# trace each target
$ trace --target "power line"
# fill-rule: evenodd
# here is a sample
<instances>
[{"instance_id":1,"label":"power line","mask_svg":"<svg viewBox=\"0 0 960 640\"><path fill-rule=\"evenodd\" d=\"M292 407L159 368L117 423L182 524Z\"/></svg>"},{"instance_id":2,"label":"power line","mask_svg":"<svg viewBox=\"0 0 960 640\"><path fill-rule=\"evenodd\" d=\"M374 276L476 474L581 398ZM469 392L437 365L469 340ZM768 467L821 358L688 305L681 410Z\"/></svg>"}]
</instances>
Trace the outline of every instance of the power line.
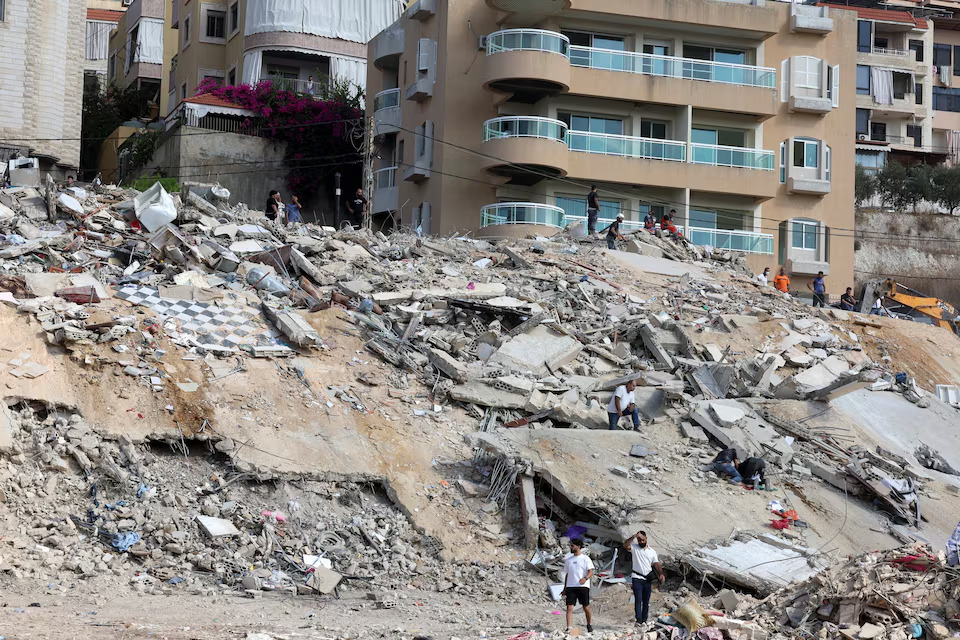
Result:
<instances>
[{"instance_id":1,"label":"power line","mask_svg":"<svg viewBox=\"0 0 960 640\"><path fill-rule=\"evenodd\" d=\"M362 164L362 158L358 160L307 165L291 168L295 169L301 169L318 168L358 164ZM261 173L265 171L279 171L285 168L281 168L269 169L258 168L242 171L216 171L211 174L215 176L235 175L253 173ZM165 174L160 177L167 178L194 178L203 177L201 173L197 172L182 174ZM149 178L153 176L140 176Z\"/></svg>"}]
</instances>

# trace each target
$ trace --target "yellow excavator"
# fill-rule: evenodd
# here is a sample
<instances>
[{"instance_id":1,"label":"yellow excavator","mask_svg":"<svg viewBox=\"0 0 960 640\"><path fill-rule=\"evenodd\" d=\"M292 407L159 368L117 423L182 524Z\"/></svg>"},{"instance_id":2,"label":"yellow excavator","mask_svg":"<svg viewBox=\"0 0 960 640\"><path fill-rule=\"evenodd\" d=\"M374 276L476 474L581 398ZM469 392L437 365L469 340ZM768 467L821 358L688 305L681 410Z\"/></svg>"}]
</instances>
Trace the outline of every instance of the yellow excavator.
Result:
<instances>
[{"instance_id":1,"label":"yellow excavator","mask_svg":"<svg viewBox=\"0 0 960 640\"><path fill-rule=\"evenodd\" d=\"M884 307L890 315L900 318L929 323L948 329L957 334L959 315L955 307L941 299L927 296L891 279L886 279L865 285L859 310L863 313L869 313L878 298L888 301L905 308L906 311Z\"/></svg>"}]
</instances>

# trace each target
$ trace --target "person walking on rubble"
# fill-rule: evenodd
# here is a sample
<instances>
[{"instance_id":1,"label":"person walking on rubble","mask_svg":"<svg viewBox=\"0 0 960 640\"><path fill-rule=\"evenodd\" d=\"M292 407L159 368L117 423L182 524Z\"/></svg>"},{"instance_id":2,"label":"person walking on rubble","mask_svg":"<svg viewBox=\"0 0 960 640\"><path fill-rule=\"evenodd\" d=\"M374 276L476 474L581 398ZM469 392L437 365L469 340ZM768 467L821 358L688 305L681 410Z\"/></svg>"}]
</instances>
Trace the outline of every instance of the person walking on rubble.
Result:
<instances>
[{"instance_id":1,"label":"person walking on rubble","mask_svg":"<svg viewBox=\"0 0 960 640\"><path fill-rule=\"evenodd\" d=\"M286 225L290 225L302 222L301 211L301 205L296 195L291 195L291 202L285 206L286 220Z\"/></svg>"},{"instance_id":2,"label":"person walking on rubble","mask_svg":"<svg viewBox=\"0 0 960 640\"><path fill-rule=\"evenodd\" d=\"M626 384L616 387L615 391L610 400L608 406L609 430L616 430L620 420L623 416L631 416L634 430L639 431L640 422L639 415L639 411L635 404L635 400L634 391L636 387L636 381L630 380Z\"/></svg>"},{"instance_id":3,"label":"person walking on rubble","mask_svg":"<svg viewBox=\"0 0 960 640\"><path fill-rule=\"evenodd\" d=\"M280 215L280 193L276 190L271 190L268 197L265 208L265 214L266 218L272 221L278 220Z\"/></svg>"},{"instance_id":4,"label":"person walking on rubble","mask_svg":"<svg viewBox=\"0 0 960 640\"><path fill-rule=\"evenodd\" d=\"M363 194L363 188L358 188L353 198L347 200L346 204L349 214L348 221L354 229L360 228L364 222L363 218L366 211L367 201Z\"/></svg>"},{"instance_id":5,"label":"person walking on rubble","mask_svg":"<svg viewBox=\"0 0 960 640\"><path fill-rule=\"evenodd\" d=\"M616 241L620 236L620 227L624 219L623 214L618 214L615 221L610 224L604 231L606 232L606 238L607 248L610 250L617 250Z\"/></svg>"},{"instance_id":6,"label":"person walking on rubble","mask_svg":"<svg viewBox=\"0 0 960 640\"><path fill-rule=\"evenodd\" d=\"M812 281L807 284L808 289L813 292L813 307L819 307L823 308L825 305L825 291L824 274L821 270L816 277Z\"/></svg>"},{"instance_id":7,"label":"person walking on rubble","mask_svg":"<svg viewBox=\"0 0 960 640\"><path fill-rule=\"evenodd\" d=\"M587 197L587 231L588 235L593 235L596 231L596 227L599 214L599 200L596 185L592 185Z\"/></svg>"},{"instance_id":8,"label":"person walking on rubble","mask_svg":"<svg viewBox=\"0 0 960 640\"><path fill-rule=\"evenodd\" d=\"M647 535L645 531L638 531L635 535L624 542L624 548L631 552L632 560L632 588L635 600L635 611L636 625L647 623L649 612L649 605L654 577L658 580L660 585L665 584L665 577L656 551L647 546Z\"/></svg>"},{"instance_id":9,"label":"person walking on rubble","mask_svg":"<svg viewBox=\"0 0 960 640\"><path fill-rule=\"evenodd\" d=\"M592 613L590 607L590 580L594 573L594 564L588 556L582 554L583 540L575 537L570 542L571 555L567 556L564 562L564 588L560 594L566 597L566 630L569 634L573 627L573 612L577 603L582 604L586 619L588 632L592 632Z\"/></svg>"}]
</instances>

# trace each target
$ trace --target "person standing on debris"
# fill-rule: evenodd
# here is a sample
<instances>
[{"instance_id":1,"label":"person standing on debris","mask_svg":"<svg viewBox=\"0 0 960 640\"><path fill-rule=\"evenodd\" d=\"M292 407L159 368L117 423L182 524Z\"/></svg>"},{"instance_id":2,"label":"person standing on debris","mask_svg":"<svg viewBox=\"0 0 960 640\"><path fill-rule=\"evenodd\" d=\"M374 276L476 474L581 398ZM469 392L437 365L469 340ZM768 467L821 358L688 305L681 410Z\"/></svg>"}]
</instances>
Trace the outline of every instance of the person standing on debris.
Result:
<instances>
[{"instance_id":1,"label":"person standing on debris","mask_svg":"<svg viewBox=\"0 0 960 640\"><path fill-rule=\"evenodd\" d=\"M285 206L286 219L286 223L288 226L293 224L302 222L301 211L301 207L297 195L291 195L291 202Z\"/></svg>"},{"instance_id":2,"label":"person standing on debris","mask_svg":"<svg viewBox=\"0 0 960 640\"><path fill-rule=\"evenodd\" d=\"M752 484L754 489L758 489L761 486L767 490L767 483L764 472L767 463L762 459L757 457L750 457L743 461L737 468L742 479L748 484Z\"/></svg>"},{"instance_id":3,"label":"person standing on debris","mask_svg":"<svg viewBox=\"0 0 960 640\"><path fill-rule=\"evenodd\" d=\"M265 214L266 218L272 221L276 221L279 217L280 211L280 193L276 190L271 190L265 206Z\"/></svg>"},{"instance_id":4,"label":"person standing on debris","mask_svg":"<svg viewBox=\"0 0 960 640\"><path fill-rule=\"evenodd\" d=\"M616 250L616 240L621 237L620 234L620 227L624 218L623 214L618 214L616 220L605 229L607 248L610 250Z\"/></svg>"},{"instance_id":5,"label":"person standing on debris","mask_svg":"<svg viewBox=\"0 0 960 640\"><path fill-rule=\"evenodd\" d=\"M768 279L770 270L769 267L765 267L762 273L757 275L757 279L763 286L767 286L769 283Z\"/></svg>"},{"instance_id":6,"label":"person standing on debris","mask_svg":"<svg viewBox=\"0 0 960 640\"><path fill-rule=\"evenodd\" d=\"M774 287L779 291L783 293L789 293L790 279L786 274L784 268L780 268L778 275L774 277Z\"/></svg>"},{"instance_id":7,"label":"person standing on debris","mask_svg":"<svg viewBox=\"0 0 960 640\"><path fill-rule=\"evenodd\" d=\"M626 384L616 387L615 391L608 405L609 429L616 430L620 421L621 417L628 415L632 417L634 431L639 431L640 420L639 419L639 411L636 406L634 392L636 385L636 381L630 380Z\"/></svg>"},{"instance_id":8,"label":"person standing on debris","mask_svg":"<svg viewBox=\"0 0 960 640\"><path fill-rule=\"evenodd\" d=\"M886 310L883 304L883 296L879 296L874 302L871 309L869 313L871 315L879 315L884 316L889 315Z\"/></svg>"},{"instance_id":9,"label":"person standing on debris","mask_svg":"<svg viewBox=\"0 0 960 640\"><path fill-rule=\"evenodd\" d=\"M812 281L807 284L808 289L813 292L813 307L819 307L823 308L825 305L825 290L824 275L821 270L816 277Z\"/></svg>"},{"instance_id":10,"label":"person standing on debris","mask_svg":"<svg viewBox=\"0 0 960 640\"><path fill-rule=\"evenodd\" d=\"M730 484L738 484L743 480L737 468L739 463L736 449L732 448L728 448L719 452L712 463L702 466L701 471L711 471L721 477L728 476Z\"/></svg>"},{"instance_id":11,"label":"person standing on debris","mask_svg":"<svg viewBox=\"0 0 960 640\"><path fill-rule=\"evenodd\" d=\"M564 588L560 594L566 596L566 624L568 633L573 629L573 612L577 603L582 604L586 619L588 632L592 632L592 613L590 607L590 580L594 573L594 565L589 557L582 554L583 540L576 537L570 541L571 555L567 556L564 562Z\"/></svg>"},{"instance_id":12,"label":"person standing on debris","mask_svg":"<svg viewBox=\"0 0 960 640\"><path fill-rule=\"evenodd\" d=\"M852 287L847 287L844 294L841 297L841 309L848 311L854 311L859 301L852 296Z\"/></svg>"},{"instance_id":13,"label":"person standing on debris","mask_svg":"<svg viewBox=\"0 0 960 640\"><path fill-rule=\"evenodd\" d=\"M599 213L599 200L596 185L592 185L587 197L587 231L588 235L592 235L596 233L596 229Z\"/></svg>"},{"instance_id":14,"label":"person standing on debris","mask_svg":"<svg viewBox=\"0 0 960 640\"><path fill-rule=\"evenodd\" d=\"M661 586L665 583L665 577L656 551L647 546L647 536L645 531L639 531L624 543L624 548L630 551L632 556L632 588L635 600L635 616L637 625L646 623L649 615L649 605L652 589L652 584L655 574Z\"/></svg>"},{"instance_id":15,"label":"person standing on debris","mask_svg":"<svg viewBox=\"0 0 960 640\"><path fill-rule=\"evenodd\" d=\"M353 198L347 201L346 205L349 212L348 220L353 228L360 228L363 224L363 217L366 212L366 208L367 200L363 197L363 188L358 188Z\"/></svg>"}]
</instances>

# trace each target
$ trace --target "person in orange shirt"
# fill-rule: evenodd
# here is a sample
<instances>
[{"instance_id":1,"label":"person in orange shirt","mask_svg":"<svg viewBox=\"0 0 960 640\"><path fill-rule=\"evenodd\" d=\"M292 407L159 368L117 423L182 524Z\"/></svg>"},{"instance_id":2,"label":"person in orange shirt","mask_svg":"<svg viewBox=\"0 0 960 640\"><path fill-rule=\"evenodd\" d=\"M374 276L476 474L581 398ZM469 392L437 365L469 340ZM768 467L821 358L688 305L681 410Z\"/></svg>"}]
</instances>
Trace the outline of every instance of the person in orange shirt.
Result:
<instances>
[{"instance_id":1,"label":"person in orange shirt","mask_svg":"<svg viewBox=\"0 0 960 640\"><path fill-rule=\"evenodd\" d=\"M775 288L780 291L785 293L789 293L790 278L786 276L784 268L781 268L778 275L774 277L773 283Z\"/></svg>"}]
</instances>

